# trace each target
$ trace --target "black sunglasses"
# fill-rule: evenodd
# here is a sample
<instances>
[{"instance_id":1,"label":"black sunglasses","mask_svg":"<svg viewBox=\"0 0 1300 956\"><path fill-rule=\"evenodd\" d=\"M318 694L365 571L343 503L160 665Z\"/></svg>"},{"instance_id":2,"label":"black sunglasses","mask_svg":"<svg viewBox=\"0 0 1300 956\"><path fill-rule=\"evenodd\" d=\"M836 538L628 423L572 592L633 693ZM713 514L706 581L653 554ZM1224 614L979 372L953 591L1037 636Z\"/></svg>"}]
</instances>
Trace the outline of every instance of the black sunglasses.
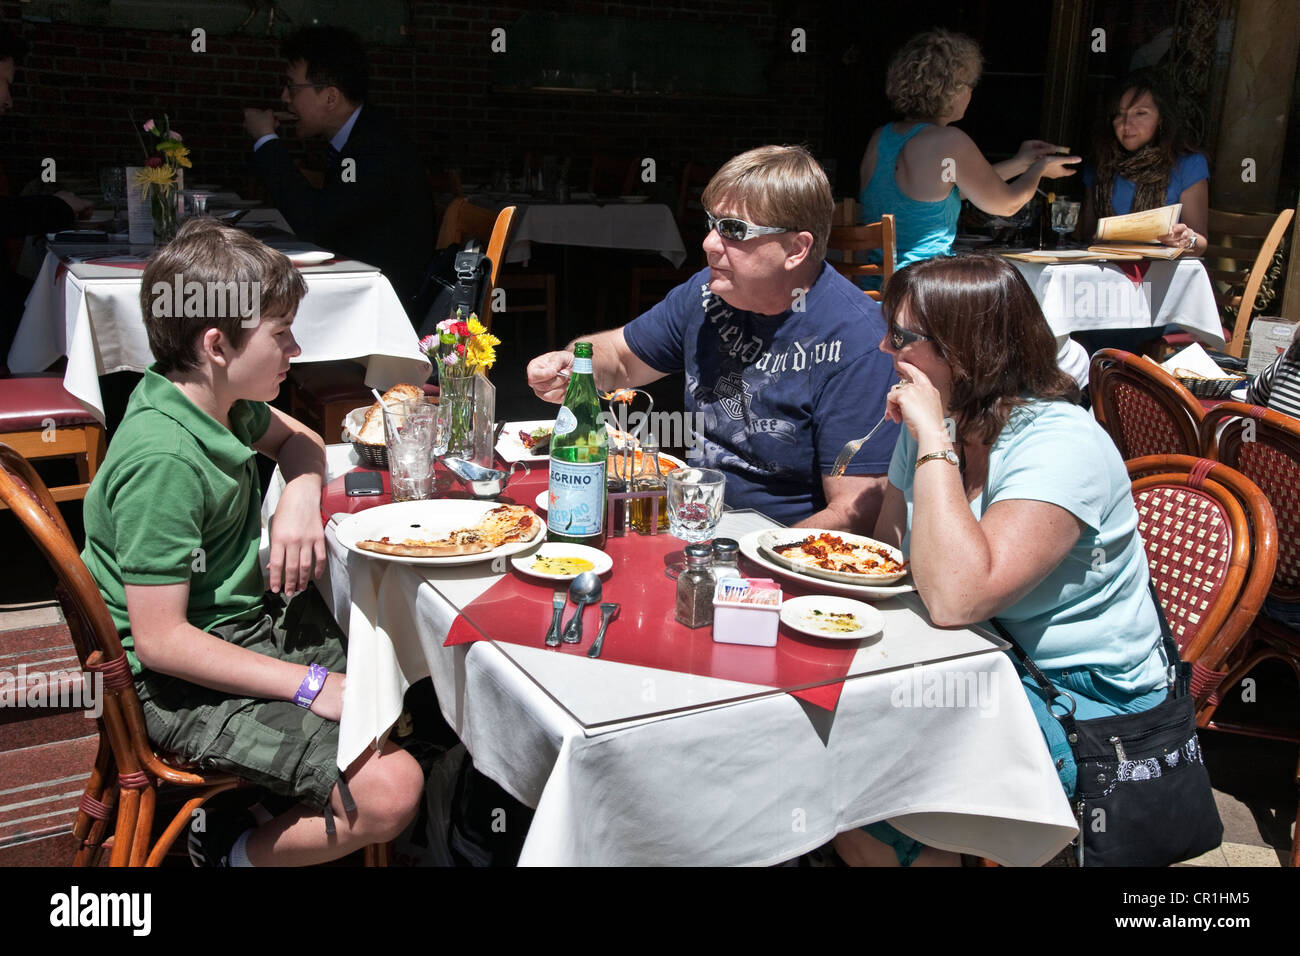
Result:
<instances>
[{"instance_id":1,"label":"black sunglasses","mask_svg":"<svg viewBox=\"0 0 1300 956\"><path fill-rule=\"evenodd\" d=\"M902 328L891 322L889 329L890 342L893 348L900 351L908 345L920 340L929 341L933 340L931 336L908 329Z\"/></svg>"}]
</instances>

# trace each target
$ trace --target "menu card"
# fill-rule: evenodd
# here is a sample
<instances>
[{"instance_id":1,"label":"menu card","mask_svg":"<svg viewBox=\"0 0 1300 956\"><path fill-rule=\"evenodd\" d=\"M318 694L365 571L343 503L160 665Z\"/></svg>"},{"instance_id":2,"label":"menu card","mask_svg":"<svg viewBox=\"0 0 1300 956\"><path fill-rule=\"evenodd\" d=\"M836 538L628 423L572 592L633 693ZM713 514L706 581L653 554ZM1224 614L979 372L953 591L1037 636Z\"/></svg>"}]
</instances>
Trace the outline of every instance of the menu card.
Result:
<instances>
[{"instance_id":1,"label":"menu card","mask_svg":"<svg viewBox=\"0 0 1300 956\"><path fill-rule=\"evenodd\" d=\"M1165 246L1158 242L1158 237L1169 234L1180 220L1182 203L1170 205L1120 216L1104 217L1097 222L1096 242L1088 248L1090 252L1104 253L1115 252L1140 255L1153 258L1174 259L1183 254L1184 248Z\"/></svg>"}]
</instances>

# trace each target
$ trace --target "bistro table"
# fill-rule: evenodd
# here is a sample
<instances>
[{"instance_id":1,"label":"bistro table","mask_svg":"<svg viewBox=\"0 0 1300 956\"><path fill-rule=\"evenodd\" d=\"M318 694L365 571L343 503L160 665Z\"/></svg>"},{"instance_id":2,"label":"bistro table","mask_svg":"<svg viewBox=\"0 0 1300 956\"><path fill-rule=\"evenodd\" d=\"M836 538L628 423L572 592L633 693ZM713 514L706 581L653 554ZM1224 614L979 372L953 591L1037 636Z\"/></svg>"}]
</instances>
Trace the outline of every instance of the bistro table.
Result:
<instances>
[{"instance_id":1,"label":"bistro table","mask_svg":"<svg viewBox=\"0 0 1300 956\"><path fill-rule=\"evenodd\" d=\"M1058 364L1082 384L1087 380L1087 354L1081 345L1068 337L1070 333L1108 329L1141 329L1177 325L1216 349L1224 346L1222 323L1210 281L1202 262L1195 258L1171 260L1147 260L1140 284L1116 263L1093 261L1049 264L1010 260L1029 283L1058 342Z\"/></svg>"},{"instance_id":2,"label":"bistro table","mask_svg":"<svg viewBox=\"0 0 1300 956\"><path fill-rule=\"evenodd\" d=\"M712 643L709 629L687 632L672 620L672 606L649 596L672 591L655 556L681 544L668 536L612 538L606 548L616 563L606 579L605 599L623 602L599 661L586 658L597 611L588 609L587 634L577 651L544 649L552 586L485 563L430 569L372 559L345 550L329 529L330 579L317 583L349 637L348 673L340 731L340 767L383 738L400 713L405 690L430 675L442 713L473 755L475 766L536 811L519 862L525 865L768 864L790 859L847 829L887 817L901 830L938 847L979 854L1009 865L1041 865L1074 837L1076 826L1013 666L995 638L975 630L933 628L915 595L883 601L884 637L846 651L839 676L793 688L779 684L780 666L817 650L783 631L777 649ZM656 655L666 640L689 644L696 664L688 671L615 660ZM719 532L734 536L776 524L755 512L728 512ZM326 478L336 483L358 463L349 445L328 448ZM529 503L546 482L543 469L509 487L506 498ZM536 629L535 647L504 639L511 626ZM280 489L278 474L268 492L263 514L273 511ZM959 685L971 688L964 704L941 690ZM326 494L328 502L358 502Z\"/></svg>"},{"instance_id":3,"label":"bistro table","mask_svg":"<svg viewBox=\"0 0 1300 956\"><path fill-rule=\"evenodd\" d=\"M18 373L42 371L61 356L68 356L63 386L103 422L105 409L98 376L123 371L141 372L154 362L140 310L141 275L151 247L107 244L75 246L61 244L50 249L35 282L8 358L9 368ZM292 330L302 351L293 363L356 359L366 365L366 383L384 390L401 381L425 381L432 367L418 349L418 338L388 280L373 266L350 260L333 260L322 264L299 267L309 289L299 308Z\"/></svg>"}]
</instances>

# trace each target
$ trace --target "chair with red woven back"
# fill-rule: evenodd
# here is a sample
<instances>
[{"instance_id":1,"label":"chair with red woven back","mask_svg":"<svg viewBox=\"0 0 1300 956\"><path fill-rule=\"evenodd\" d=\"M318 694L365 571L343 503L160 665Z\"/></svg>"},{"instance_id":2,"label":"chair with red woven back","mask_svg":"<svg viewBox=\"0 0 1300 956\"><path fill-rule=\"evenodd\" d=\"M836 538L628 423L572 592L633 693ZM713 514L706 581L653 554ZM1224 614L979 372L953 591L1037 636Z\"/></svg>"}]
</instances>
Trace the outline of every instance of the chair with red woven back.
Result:
<instances>
[{"instance_id":1,"label":"chair with red woven back","mask_svg":"<svg viewBox=\"0 0 1300 956\"><path fill-rule=\"evenodd\" d=\"M87 675L100 674L103 680L98 752L82 797L72 833L79 842L73 863L79 866L96 866L106 845L105 835L111 823L111 866L158 866L178 836L187 829L193 811L215 794L244 785L237 777L179 767L155 751L148 739L144 716L117 630L95 582L80 558L76 544L50 493L29 462L8 446L0 443L0 500L10 507L45 556L57 578L56 590L82 669ZM160 783L186 787L188 795L156 840L153 836L153 823Z\"/></svg>"},{"instance_id":2,"label":"chair with red woven back","mask_svg":"<svg viewBox=\"0 0 1300 956\"><path fill-rule=\"evenodd\" d=\"M1090 388L1095 417L1111 437L1125 460L1152 455L1198 455L1201 448L1198 427L1204 414L1201 404L1180 382L1153 362L1130 353L1112 349L1101 349L1093 355L1090 366Z\"/></svg>"},{"instance_id":3,"label":"chair with red woven back","mask_svg":"<svg viewBox=\"0 0 1300 956\"><path fill-rule=\"evenodd\" d=\"M1181 654L1193 665L1193 692L1198 704L1198 722L1207 727L1214 711L1210 700L1229 670L1228 662L1257 614L1272 579L1278 548L1278 527L1264 493L1245 476L1221 463L1185 455L1152 455L1126 461L1151 575Z\"/></svg>"},{"instance_id":4,"label":"chair with red woven back","mask_svg":"<svg viewBox=\"0 0 1300 956\"><path fill-rule=\"evenodd\" d=\"M1201 426L1204 454L1240 471L1258 485L1273 507L1279 530L1279 555L1268 595L1269 606L1256 619L1234 663L1229 679L1234 685L1265 661L1277 661L1291 669L1300 685L1300 632L1276 618L1281 616L1300 621L1300 420L1257 406L1228 401L1207 412ZM1289 727L1239 722L1223 727L1239 733L1300 743L1300 716ZM1293 843L1291 865L1300 865L1300 838ZM1300 785L1300 763L1296 764L1296 781ZM1297 836L1300 837L1300 809L1297 813Z\"/></svg>"}]
</instances>

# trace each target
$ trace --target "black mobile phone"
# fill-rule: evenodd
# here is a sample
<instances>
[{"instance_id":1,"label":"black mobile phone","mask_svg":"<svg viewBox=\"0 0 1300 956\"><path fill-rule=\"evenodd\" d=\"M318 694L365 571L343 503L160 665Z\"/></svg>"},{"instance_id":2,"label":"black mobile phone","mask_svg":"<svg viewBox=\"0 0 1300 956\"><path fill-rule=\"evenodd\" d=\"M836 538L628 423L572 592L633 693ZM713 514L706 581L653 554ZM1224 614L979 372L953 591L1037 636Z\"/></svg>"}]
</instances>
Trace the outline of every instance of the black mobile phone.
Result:
<instances>
[{"instance_id":1,"label":"black mobile phone","mask_svg":"<svg viewBox=\"0 0 1300 956\"><path fill-rule=\"evenodd\" d=\"M377 472L355 472L345 475L345 492L347 496L374 496L383 494L383 484L381 475Z\"/></svg>"}]
</instances>

